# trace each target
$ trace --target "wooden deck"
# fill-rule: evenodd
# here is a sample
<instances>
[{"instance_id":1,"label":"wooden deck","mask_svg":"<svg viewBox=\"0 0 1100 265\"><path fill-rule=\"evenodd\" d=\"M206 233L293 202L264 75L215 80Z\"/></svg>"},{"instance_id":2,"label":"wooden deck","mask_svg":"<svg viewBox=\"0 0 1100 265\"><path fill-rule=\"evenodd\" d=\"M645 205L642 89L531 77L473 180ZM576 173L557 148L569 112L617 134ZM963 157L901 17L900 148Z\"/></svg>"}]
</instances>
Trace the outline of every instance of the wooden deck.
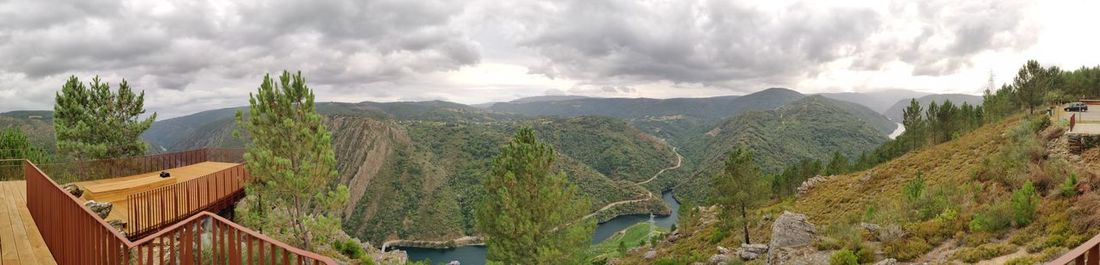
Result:
<instances>
[{"instance_id":1,"label":"wooden deck","mask_svg":"<svg viewBox=\"0 0 1100 265\"><path fill-rule=\"evenodd\" d=\"M239 164L236 163L209 162L203 162L192 165L164 170L171 174L170 178L159 178L160 171L143 173L131 176L73 183L85 191L81 198L82 202L93 200L100 202L109 202L113 203L113 209L105 220L127 220L127 210L126 199L129 195L154 189L190 180L230 168Z\"/></svg>"},{"instance_id":2,"label":"wooden deck","mask_svg":"<svg viewBox=\"0 0 1100 265\"><path fill-rule=\"evenodd\" d=\"M0 265L33 264L57 264L53 258L42 237L26 205L26 181L5 181L0 183Z\"/></svg>"}]
</instances>

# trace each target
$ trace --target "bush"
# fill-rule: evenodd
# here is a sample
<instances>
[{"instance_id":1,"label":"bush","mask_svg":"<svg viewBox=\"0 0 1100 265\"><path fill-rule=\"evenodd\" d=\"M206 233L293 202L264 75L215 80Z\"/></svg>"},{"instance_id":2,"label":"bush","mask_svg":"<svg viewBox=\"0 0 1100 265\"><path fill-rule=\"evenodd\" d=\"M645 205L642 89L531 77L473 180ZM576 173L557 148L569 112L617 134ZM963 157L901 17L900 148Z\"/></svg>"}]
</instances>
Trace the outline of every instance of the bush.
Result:
<instances>
[{"instance_id":1,"label":"bush","mask_svg":"<svg viewBox=\"0 0 1100 265\"><path fill-rule=\"evenodd\" d=\"M1032 223L1035 219L1039 201L1037 193L1033 184L1030 181L1025 183L1021 189L1013 192L1011 201L1014 217L1013 221L1017 227L1022 227Z\"/></svg>"},{"instance_id":2,"label":"bush","mask_svg":"<svg viewBox=\"0 0 1100 265\"><path fill-rule=\"evenodd\" d=\"M976 247L959 248L952 257L952 259L959 260L968 263L973 263L1009 254L1017 251L1018 247L1010 244L998 243L987 244Z\"/></svg>"},{"instance_id":3,"label":"bush","mask_svg":"<svg viewBox=\"0 0 1100 265\"><path fill-rule=\"evenodd\" d=\"M1077 179L1076 174L1070 174L1065 180L1060 187L1060 191L1062 196L1067 197L1073 197L1077 195L1076 184L1077 186Z\"/></svg>"},{"instance_id":4,"label":"bush","mask_svg":"<svg viewBox=\"0 0 1100 265\"><path fill-rule=\"evenodd\" d=\"M352 239L345 241L337 241L333 243L334 249L338 251L346 257L352 259L360 259L366 255L365 251L362 246L357 240Z\"/></svg>"},{"instance_id":5,"label":"bush","mask_svg":"<svg viewBox=\"0 0 1100 265\"><path fill-rule=\"evenodd\" d=\"M926 242L923 238L915 237L909 237L909 238L893 241L883 242L883 249L887 256L895 257L898 261L908 261L917 258L931 250L932 246Z\"/></svg>"},{"instance_id":6,"label":"bush","mask_svg":"<svg viewBox=\"0 0 1100 265\"><path fill-rule=\"evenodd\" d=\"M1039 264L1042 262L1037 255L1027 255L1025 256L1017 257L1009 260L1004 265L1030 265Z\"/></svg>"},{"instance_id":7,"label":"bush","mask_svg":"<svg viewBox=\"0 0 1100 265\"><path fill-rule=\"evenodd\" d=\"M859 263L870 263L874 261L875 257L875 252L873 248L867 245L861 245L859 249L856 253L857 258Z\"/></svg>"},{"instance_id":8,"label":"bush","mask_svg":"<svg viewBox=\"0 0 1100 265\"><path fill-rule=\"evenodd\" d=\"M851 251L847 249L843 249L833 253L830 257L829 262L830 265L859 265L859 261L855 254Z\"/></svg>"}]
</instances>

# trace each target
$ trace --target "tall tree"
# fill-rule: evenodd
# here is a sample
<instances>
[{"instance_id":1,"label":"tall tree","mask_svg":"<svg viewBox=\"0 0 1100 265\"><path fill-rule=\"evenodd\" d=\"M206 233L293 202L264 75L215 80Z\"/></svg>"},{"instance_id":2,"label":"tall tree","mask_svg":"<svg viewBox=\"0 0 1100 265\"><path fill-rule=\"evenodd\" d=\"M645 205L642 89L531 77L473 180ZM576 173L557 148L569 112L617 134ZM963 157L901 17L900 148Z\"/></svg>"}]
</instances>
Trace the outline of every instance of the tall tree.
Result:
<instances>
[{"instance_id":1,"label":"tall tree","mask_svg":"<svg viewBox=\"0 0 1100 265\"><path fill-rule=\"evenodd\" d=\"M838 151L835 151L833 154L831 159L824 172L827 175L837 175L842 174L848 172L850 165L849 159Z\"/></svg>"},{"instance_id":2,"label":"tall tree","mask_svg":"<svg viewBox=\"0 0 1100 265\"><path fill-rule=\"evenodd\" d=\"M313 91L308 87L300 72L293 75L284 71L277 81L266 74L256 93L249 96L249 116L245 118L241 112L237 112L237 121L247 132L251 140L247 143L244 157L249 171L255 180L246 187L247 196L237 209L243 224L260 230L268 235L308 250L316 250L330 246L333 239L341 234L339 212L349 196L346 186L336 184L336 159L331 145L332 137L315 108Z\"/></svg>"},{"instance_id":3,"label":"tall tree","mask_svg":"<svg viewBox=\"0 0 1100 265\"><path fill-rule=\"evenodd\" d=\"M720 207L725 217L731 213L738 212L741 218L743 229L744 243L750 244L748 225L748 209L767 199L766 191L766 183L762 177L758 165L754 162L752 153L745 148L738 148L728 153L722 173L714 176L712 182L717 191L716 202Z\"/></svg>"},{"instance_id":4,"label":"tall tree","mask_svg":"<svg viewBox=\"0 0 1100 265\"><path fill-rule=\"evenodd\" d=\"M529 128L520 128L509 143L501 149L501 153L494 159L489 177L482 182L485 194L476 212L478 230L485 235L488 248L488 260L505 264L584 264L584 254L595 226L594 221L583 219L590 204L589 199L581 195L575 185L570 183L563 173L551 173L551 167L554 161L554 152L552 147L538 141L533 130Z\"/></svg>"},{"instance_id":5,"label":"tall tree","mask_svg":"<svg viewBox=\"0 0 1100 265\"><path fill-rule=\"evenodd\" d=\"M58 152L80 160L99 159L144 155L146 147L140 136L156 119L156 112L143 119L139 117L146 112L143 106L145 91L135 94L124 79L120 84L116 93L111 92L109 84L101 81L97 75L86 87L76 76L71 76L56 95L54 110L54 126L56 134Z\"/></svg>"},{"instance_id":6,"label":"tall tree","mask_svg":"<svg viewBox=\"0 0 1100 265\"><path fill-rule=\"evenodd\" d=\"M1027 107L1030 112L1043 103L1048 90L1055 88L1057 82L1059 70L1053 67L1048 69L1043 67L1035 60L1029 60L1019 71L1013 82L1013 87L1016 94L1015 100L1023 107Z\"/></svg>"},{"instance_id":7,"label":"tall tree","mask_svg":"<svg viewBox=\"0 0 1100 265\"><path fill-rule=\"evenodd\" d=\"M910 103L903 111L903 121L902 123L905 128L905 137L899 140L901 141L905 141L904 148L911 150L923 145L923 141L927 139L925 135L926 127L926 123L922 116L923 112L921 104L915 99L911 99Z\"/></svg>"}]
</instances>

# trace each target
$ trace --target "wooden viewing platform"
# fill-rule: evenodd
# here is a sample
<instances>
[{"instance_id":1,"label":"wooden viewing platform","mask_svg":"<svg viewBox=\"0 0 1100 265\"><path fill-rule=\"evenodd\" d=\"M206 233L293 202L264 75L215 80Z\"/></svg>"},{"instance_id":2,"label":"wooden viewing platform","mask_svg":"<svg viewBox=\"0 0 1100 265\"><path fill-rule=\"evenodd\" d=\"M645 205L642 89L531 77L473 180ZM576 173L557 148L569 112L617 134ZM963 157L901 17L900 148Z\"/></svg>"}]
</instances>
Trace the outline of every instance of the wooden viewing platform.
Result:
<instances>
[{"instance_id":1,"label":"wooden viewing platform","mask_svg":"<svg viewBox=\"0 0 1100 265\"><path fill-rule=\"evenodd\" d=\"M86 191L80 199L82 203L91 200L99 202L109 202L113 204L113 209L105 220L113 220L126 221L128 217L128 202L127 198L131 195L138 194L174 184L181 183L228 169L238 165L238 163L216 162L202 162L196 164L164 170L172 175L168 178L161 178L158 171L147 172L130 176L71 183Z\"/></svg>"},{"instance_id":2,"label":"wooden viewing platform","mask_svg":"<svg viewBox=\"0 0 1100 265\"><path fill-rule=\"evenodd\" d=\"M0 182L0 265L35 264L57 264L45 243L26 205L26 181L6 181Z\"/></svg>"}]
</instances>

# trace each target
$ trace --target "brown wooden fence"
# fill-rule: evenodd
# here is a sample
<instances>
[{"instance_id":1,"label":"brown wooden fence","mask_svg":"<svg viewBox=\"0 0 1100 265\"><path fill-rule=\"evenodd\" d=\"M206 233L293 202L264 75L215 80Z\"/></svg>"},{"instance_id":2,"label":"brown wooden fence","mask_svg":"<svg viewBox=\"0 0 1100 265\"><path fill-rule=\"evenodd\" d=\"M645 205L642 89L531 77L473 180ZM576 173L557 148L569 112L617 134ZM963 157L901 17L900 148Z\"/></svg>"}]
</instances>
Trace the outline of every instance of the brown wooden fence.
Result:
<instances>
[{"instance_id":1,"label":"brown wooden fence","mask_svg":"<svg viewBox=\"0 0 1100 265\"><path fill-rule=\"evenodd\" d=\"M1046 264L1055 265L1060 265L1073 264L1082 265L1086 264L1091 265L1100 265L1100 234L1074 249L1064 254L1057 259Z\"/></svg>"},{"instance_id":2,"label":"brown wooden fence","mask_svg":"<svg viewBox=\"0 0 1100 265\"><path fill-rule=\"evenodd\" d=\"M225 209L244 196L243 187L250 178L244 164L183 182L147 191L129 195L126 200L127 210L127 218L126 235L130 238L137 238L156 231L200 212L207 211L218 212Z\"/></svg>"},{"instance_id":3,"label":"brown wooden fence","mask_svg":"<svg viewBox=\"0 0 1100 265\"><path fill-rule=\"evenodd\" d=\"M81 204L78 199L63 190L37 166L29 161L23 161L23 170L27 185L27 206L46 244L57 263L62 265L77 264L136 264L141 265L150 264L336 264L332 259L310 252L295 248L233 223L210 212L201 212L137 241L132 241L109 225Z\"/></svg>"},{"instance_id":4,"label":"brown wooden fence","mask_svg":"<svg viewBox=\"0 0 1100 265\"><path fill-rule=\"evenodd\" d=\"M206 148L179 152L133 157L85 161L54 162L37 164L37 166L59 183L66 183L74 181L84 181L127 176L191 165L203 162L222 162L243 163L244 149ZM22 178L21 163L0 163L0 180L13 180Z\"/></svg>"}]
</instances>

